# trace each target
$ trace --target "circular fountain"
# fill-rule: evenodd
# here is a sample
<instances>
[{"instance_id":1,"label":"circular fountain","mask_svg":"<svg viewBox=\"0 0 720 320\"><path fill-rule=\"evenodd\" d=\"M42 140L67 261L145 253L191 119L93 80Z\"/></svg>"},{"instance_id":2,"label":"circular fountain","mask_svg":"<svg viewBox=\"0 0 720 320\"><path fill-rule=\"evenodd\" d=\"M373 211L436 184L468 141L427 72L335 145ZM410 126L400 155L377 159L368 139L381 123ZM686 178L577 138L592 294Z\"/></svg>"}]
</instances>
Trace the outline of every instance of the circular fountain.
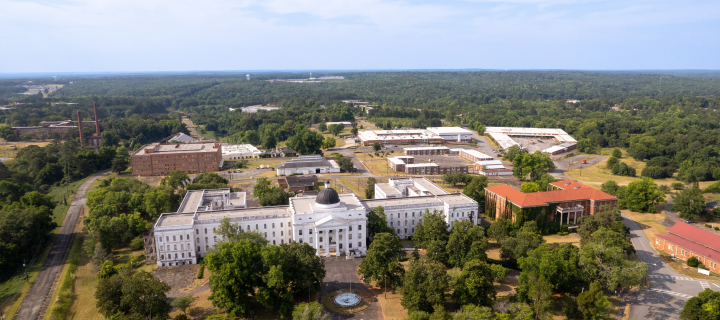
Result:
<instances>
[{"instance_id":1,"label":"circular fountain","mask_svg":"<svg viewBox=\"0 0 720 320\"><path fill-rule=\"evenodd\" d=\"M337 306L345 308L351 308L356 306L361 303L362 300L361 297L356 294L352 293L341 293L334 298L334 302Z\"/></svg>"}]
</instances>

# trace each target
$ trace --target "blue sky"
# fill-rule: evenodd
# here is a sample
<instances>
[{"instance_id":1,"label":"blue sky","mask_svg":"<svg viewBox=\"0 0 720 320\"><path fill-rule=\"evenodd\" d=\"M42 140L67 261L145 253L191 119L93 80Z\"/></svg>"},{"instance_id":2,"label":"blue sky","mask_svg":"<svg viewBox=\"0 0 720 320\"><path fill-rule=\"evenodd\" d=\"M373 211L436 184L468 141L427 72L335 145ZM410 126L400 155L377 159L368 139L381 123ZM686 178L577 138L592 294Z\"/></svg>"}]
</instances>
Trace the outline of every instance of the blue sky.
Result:
<instances>
[{"instance_id":1,"label":"blue sky","mask_svg":"<svg viewBox=\"0 0 720 320\"><path fill-rule=\"evenodd\" d=\"M23 1L0 0L0 73L33 72L64 72L319 69L454 69L475 68L498 69L578 69L607 70L630 69L720 69L720 1L637 0L603 1L568 0L468 0L464 1L306 0L209 0L197 1L175 0L57 0Z\"/></svg>"}]
</instances>

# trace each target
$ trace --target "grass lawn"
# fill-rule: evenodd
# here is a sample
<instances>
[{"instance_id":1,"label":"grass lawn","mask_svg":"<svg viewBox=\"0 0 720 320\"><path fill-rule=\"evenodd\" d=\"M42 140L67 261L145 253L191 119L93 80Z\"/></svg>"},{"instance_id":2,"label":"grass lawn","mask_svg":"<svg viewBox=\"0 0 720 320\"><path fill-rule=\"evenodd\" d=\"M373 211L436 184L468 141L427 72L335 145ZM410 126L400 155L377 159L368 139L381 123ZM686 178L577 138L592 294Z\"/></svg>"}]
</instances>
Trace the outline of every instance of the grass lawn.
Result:
<instances>
[{"instance_id":1,"label":"grass lawn","mask_svg":"<svg viewBox=\"0 0 720 320\"><path fill-rule=\"evenodd\" d=\"M501 248L500 244L493 240L489 240L488 243L488 250L486 251L488 258L496 260L501 260L501 252L500 248Z\"/></svg>"},{"instance_id":2,"label":"grass lawn","mask_svg":"<svg viewBox=\"0 0 720 320\"><path fill-rule=\"evenodd\" d=\"M277 171L273 170L270 170L266 171L254 176L253 178L257 179L258 178L273 178L277 176Z\"/></svg>"},{"instance_id":3,"label":"grass lawn","mask_svg":"<svg viewBox=\"0 0 720 320\"><path fill-rule=\"evenodd\" d=\"M398 290L394 292L390 287L385 294L385 288L377 287L374 282L368 285L375 296L377 297L377 301L380 305L382 309L383 315L386 320L397 319L405 319L408 315L408 310L401 305L402 297L403 297Z\"/></svg>"},{"instance_id":4,"label":"grass lawn","mask_svg":"<svg viewBox=\"0 0 720 320\"><path fill-rule=\"evenodd\" d=\"M560 244L571 243L579 248L580 246L580 239L579 235L575 233L572 233L565 236L555 235L547 235L542 237L544 238L547 244L556 243Z\"/></svg>"},{"instance_id":5,"label":"grass lawn","mask_svg":"<svg viewBox=\"0 0 720 320\"><path fill-rule=\"evenodd\" d=\"M656 250L660 255L666 264L667 264L674 270L679 273L689 277L711 281L716 283L720 283L720 276L712 271L709 276L699 273L696 268L688 267L686 261L679 259L674 258L665 252L661 252ZM652 279L649 280L652 281Z\"/></svg>"},{"instance_id":6,"label":"grass lawn","mask_svg":"<svg viewBox=\"0 0 720 320\"><path fill-rule=\"evenodd\" d=\"M355 156L361 161L367 161L383 159L381 160L384 161L386 160L383 160L389 157L400 156L403 154L401 153L377 153L380 155L376 156L373 151L370 152L356 153L355 152Z\"/></svg>"},{"instance_id":7,"label":"grass lawn","mask_svg":"<svg viewBox=\"0 0 720 320\"><path fill-rule=\"evenodd\" d=\"M51 143L48 141L43 142L39 141L35 142L7 142L3 140L3 144L0 144L0 157L5 157L12 158L16 157L19 150L28 146L33 145L43 147Z\"/></svg>"},{"instance_id":8,"label":"grass lawn","mask_svg":"<svg viewBox=\"0 0 720 320\"><path fill-rule=\"evenodd\" d=\"M638 225L643 231L649 243L653 243L654 235L660 233L664 233L667 228L658 222L666 218L664 211L659 213L641 213L631 212L628 210L621 210L622 213L638 224Z\"/></svg>"},{"instance_id":9,"label":"grass lawn","mask_svg":"<svg viewBox=\"0 0 720 320\"><path fill-rule=\"evenodd\" d=\"M341 178L337 180L339 183L353 191L356 195L362 199L366 199L365 196L365 190L368 186L367 182L368 178ZM378 183L388 183L388 178L375 178Z\"/></svg>"}]
</instances>

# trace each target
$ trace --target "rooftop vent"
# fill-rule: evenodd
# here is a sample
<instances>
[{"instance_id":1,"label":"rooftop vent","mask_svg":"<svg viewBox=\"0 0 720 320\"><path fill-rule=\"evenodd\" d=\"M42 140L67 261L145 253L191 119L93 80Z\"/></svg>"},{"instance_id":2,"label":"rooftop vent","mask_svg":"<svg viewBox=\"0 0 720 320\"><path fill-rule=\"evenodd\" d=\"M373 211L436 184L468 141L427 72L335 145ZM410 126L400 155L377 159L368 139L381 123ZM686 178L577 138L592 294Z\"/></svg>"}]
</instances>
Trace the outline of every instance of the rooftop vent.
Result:
<instances>
[{"instance_id":1,"label":"rooftop vent","mask_svg":"<svg viewBox=\"0 0 720 320\"><path fill-rule=\"evenodd\" d=\"M575 186L574 189L578 189L581 187L579 186Z\"/></svg>"},{"instance_id":2,"label":"rooftop vent","mask_svg":"<svg viewBox=\"0 0 720 320\"><path fill-rule=\"evenodd\" d=\"M570 182L566 182L565 184L566 186L572 184Z\"/></svg>"}]
</instances>

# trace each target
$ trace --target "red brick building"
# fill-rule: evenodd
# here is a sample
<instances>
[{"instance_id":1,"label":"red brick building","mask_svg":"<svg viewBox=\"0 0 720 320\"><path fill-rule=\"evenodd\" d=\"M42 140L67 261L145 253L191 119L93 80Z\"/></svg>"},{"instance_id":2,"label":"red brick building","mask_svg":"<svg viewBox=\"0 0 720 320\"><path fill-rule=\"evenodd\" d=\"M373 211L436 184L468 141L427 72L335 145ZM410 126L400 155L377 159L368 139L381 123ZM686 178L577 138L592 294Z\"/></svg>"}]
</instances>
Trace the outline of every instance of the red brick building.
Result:
<instances>
[{"instance_id":1,"label":"red brick building","mask_svg":"<svg viewBox=\"0 0 720 320\"><path fill-rule=\"evenodd\" d=\"M388 166L392 168L393 170L398 171L405 171L405 165L408 164L414 164L414 158L411 156L397 156L399 157L395 157L387 158Z\"/></svg>"},{"instance_id":2,"label":"red brick building","mask_svg":"<svg viewBox=\"0 0 720 320\"><path fill-rule=\"evenodd\" d=\"M297 175L293 176L287 176L278 180L279 185L284 188L288 188L288 191L296 192L299 191L306 191L314 189L317 185L317 179L316 175Z\"/></svg>"},{"instance_id":3,"label":"red brick building","mask_svg":"<svg viewBox=\"0 0 720 320\"><path fill-rule=\"evenodd\" d=\"M683 222L676 222L676 224L666 230L666 233L656 234L653 245L656 249L672 255L682 260L686 260L693 256L697 257L698 261L704 265L709 270L716 273L720 273L720 235L714 233L688 224Z\"/></svg>"},{"instance_id":4,"label":"red brick building","mask_svg":"<svg viewBox=\"0 0 720 320\"><path fill-rule=\"evenodd\" d=\"M131 154L131 158L133 175L148 176L152 176L165 175L174 170L183 171L189 173L196 173L213 172L218 171L223 164L221 144L218 142L198 142L192 143L162 144L156 143L146 145Z\"/></svg>"},{"instance_id":5,"label":"red brick building","mask_svg":"<svg viewBox=\"0 0 720 320\"><path fill-rule=\"evenodd\" d=\"M413 155L445 155L450 153L450 148L443 146L433 146L429 147L415 147L403 148L404 154L412 156Z\"/></svg>"},{"instance_id":6,"label":"red brick building","mask_svg":"<svg viewBox=\"0 0 720 320\"><path fill-rule=\"evenodd\" d=\"M432 174L436 175L441 174L447 174L455 172L461 172L468 173L468 167L466 166L446 167L442 167L435 163L417 163L415 164L405 164L405 172L408 174L429 175Z\"/></svg>"},{"instance_id":7,"label":"red brick building","mask_svg":"<svg viewBox=\"0 0 720 320\"><path fill-rule=\"evenodd\" d=\"M572 180L551 183L554 190L529 193L524 193L506 185L498 185L485 188L486 204L486 213L494 215L496 219L503 218L511 218L514 222L516 217L512 207L516 209L547 207L552 214L548 214L548 221L555 221L560 220L561 224L577 223L578 219L585 215L594 215L604 205L617 206L618 198Z\"/></svg>"}]
</instances>

